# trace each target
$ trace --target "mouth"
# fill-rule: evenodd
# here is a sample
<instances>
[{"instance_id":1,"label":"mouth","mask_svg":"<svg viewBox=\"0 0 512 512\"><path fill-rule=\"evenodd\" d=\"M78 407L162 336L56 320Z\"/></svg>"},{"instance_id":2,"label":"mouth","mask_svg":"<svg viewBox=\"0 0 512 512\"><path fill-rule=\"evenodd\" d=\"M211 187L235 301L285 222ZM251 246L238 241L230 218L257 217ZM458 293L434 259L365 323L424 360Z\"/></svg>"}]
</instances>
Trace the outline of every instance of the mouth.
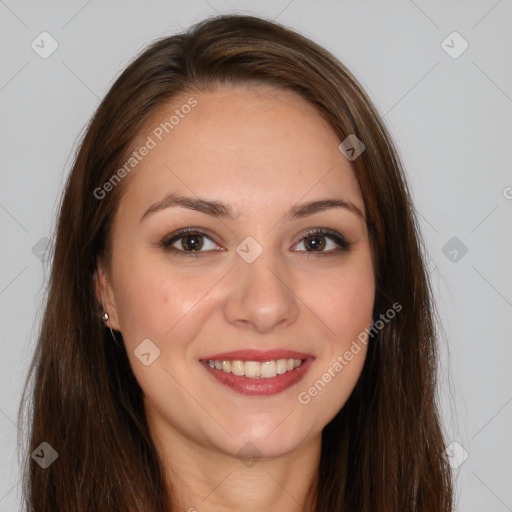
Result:
<instances>
[{"instance_id":1,"label":"mouth","mask_svg":"<svg viewBox=\"0 0 512 512\"><path fill-rule=\"evenodd\" d=\"M251 351L247 350L213 355L200 360L201 364L212 377L218 382L241 394L251 396L270 396L284 391L302 379L314 360L313 355L283 350L265 351Z\"/></svg>"}]
</instances>

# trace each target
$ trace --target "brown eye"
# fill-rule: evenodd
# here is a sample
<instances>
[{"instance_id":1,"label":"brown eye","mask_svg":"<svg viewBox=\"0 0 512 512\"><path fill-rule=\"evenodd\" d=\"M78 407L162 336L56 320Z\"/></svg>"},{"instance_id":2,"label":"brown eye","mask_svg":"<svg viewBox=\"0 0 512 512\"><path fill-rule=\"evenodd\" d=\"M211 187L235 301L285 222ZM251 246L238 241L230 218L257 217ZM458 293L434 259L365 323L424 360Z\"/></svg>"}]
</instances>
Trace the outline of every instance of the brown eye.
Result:
<instances>
[{"instance_id":1,"label":"brown eye","mask_svg":"<svg viewBox=\"0 0 512 512\"><path fill-rule=\"evenodd\" d=\"M203 245L203 240L202 235L188 235L181 238L181 244L184 250L196 251L201 249Z\"/></svg>"},{"instance_id":2,"label":"brown eye","mask_svg":"<svg viewBox=\"0 0 512 512\"><path fill-rule=\"evenodd\" d=\"M192 229L185 229L178 232L174 233L161 242L161 246L166 250L182 255L189 256L199 256L200 253L205 253L219 250L219 246L208 236L203 232Z\"/></svg>"},{"instance_id":3,"label":"brown eye","mask_svg":"<svg viewBox=\"0 0 512 512\"><path fill-rule=\"evenodd\" d=\"M325 237L321 236L314 234L316 235L311 235L304 238L306 248L311 250L314 251L322 251L324 248L326 244Z\"/></svg>"},{"instance_id":4,"label":"brown eye","mask_svg":"<svg viewBox=\"0 0 512 512\"><path fill-rule=\"evenodd\" d=\"M327 255L348 250L350 245L341 234L331 230L323 228L319 228L305 233L302 239L297 245L303 244L306 250L299 250L298 252L318 253Z\"/></svg>"}]
</instances>

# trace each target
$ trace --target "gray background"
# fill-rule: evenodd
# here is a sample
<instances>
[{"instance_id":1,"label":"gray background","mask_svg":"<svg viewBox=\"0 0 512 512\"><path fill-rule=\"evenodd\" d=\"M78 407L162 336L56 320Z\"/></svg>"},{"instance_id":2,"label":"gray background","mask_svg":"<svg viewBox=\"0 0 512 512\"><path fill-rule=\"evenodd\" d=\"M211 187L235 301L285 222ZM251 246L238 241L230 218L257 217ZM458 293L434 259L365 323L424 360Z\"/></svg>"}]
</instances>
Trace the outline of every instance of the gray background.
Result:
<instances>
[{"instance_id":1,"label":"gray background","mask_svg":"<svg viewBox=\"0 0 512 512\"><path fill-rule=\"evenodd\" d=\"M407 170L428 251L429 266L444 332L442 347L441 403L448 439L458 443L450 460L455 461L460 512L512 512L512 349L510 327L512 308L512 277L510 267L512 243L512 173L511 169L512 97L512 0L446 1L435 0L349 1L266 0L262 2L225 0L163 1L88 1L48 2L0 0L0 27L2 54L0 73L1 158L0 223L2 238L0 277L1 356L0 361L0 512L19 509L19 474L16 450L17 408L41 312L42 291L48 271L39 259L53 230L56 205L79 134L120 70L152 39L174 33L211 14L236 11L260 14L291 26L326 47L345 63L367 90L392 132ZM56 51L44 60L30 45L45 30L59 43ZM463 49L463 41L452 36L443 42L455 30L470 46L456 58L449 56ZM466 461L457 460L463 449L469 454Z\"/></svg>"}]
</instances>

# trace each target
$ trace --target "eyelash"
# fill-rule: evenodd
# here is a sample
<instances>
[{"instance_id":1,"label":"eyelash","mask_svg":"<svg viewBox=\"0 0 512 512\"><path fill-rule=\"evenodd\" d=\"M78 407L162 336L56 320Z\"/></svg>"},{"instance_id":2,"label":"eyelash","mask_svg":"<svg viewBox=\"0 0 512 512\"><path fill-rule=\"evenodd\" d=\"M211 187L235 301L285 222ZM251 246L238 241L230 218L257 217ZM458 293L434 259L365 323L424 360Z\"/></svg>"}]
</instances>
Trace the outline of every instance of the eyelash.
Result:
<instances>
[{"instance_id":1,"label":"eyelash","mask_svg":"<svg viewBox=\"0 0 512 512\"><path fill-rule=\"evenodd\" d=\"M303 252L307 254L309 259L310 255L323 257L335 255L339 253L348 251L351 244L347 242L343 236L335 231L325 228L315 228L305 232L300 240L295 245L302 242L306 239L315 235L330 239L336 243L339 247L328 251L293 251L296 252ZM161 247L165 250L177 255L187 257L198 257L213 251L186 251L172 247L173 243L188 236L199 236L207 238L215 243L209 235L199 229L193 228L185 228L173 233L161 241Z\"/></svg>"}]
</instances>

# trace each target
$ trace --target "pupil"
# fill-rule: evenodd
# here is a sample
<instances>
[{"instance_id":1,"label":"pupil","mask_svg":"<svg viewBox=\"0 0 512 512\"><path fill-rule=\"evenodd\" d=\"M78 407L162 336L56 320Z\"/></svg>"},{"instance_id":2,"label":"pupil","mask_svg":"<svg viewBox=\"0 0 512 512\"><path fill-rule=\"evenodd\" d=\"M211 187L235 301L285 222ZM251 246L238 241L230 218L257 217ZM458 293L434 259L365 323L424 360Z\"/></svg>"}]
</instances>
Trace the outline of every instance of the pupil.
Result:
<instances>
[{"instance_id":1,"label":"pupil","mask_svg":"<svg viewBox=\"0 0 512 512\"><path fill-rule=\"evenodd\" d=\"M314 251L321 249L325 246L325 241L323 238L316 235L313 235L309 237L308 236L309 241L305 244Z\"/></svg>"},{"instance_id":2,"label":"pupil","mask_svg":"<svg viewBox=\"0 0 512 512\"><path fill-rule=\"evenodd\" d=\"M202 247L202 243L200 239L200 236L196 235L190 235L184 238L185 242L186 241L184 245L186 249L189 249L194 250Z\"/></svg>"}]
</instances>

